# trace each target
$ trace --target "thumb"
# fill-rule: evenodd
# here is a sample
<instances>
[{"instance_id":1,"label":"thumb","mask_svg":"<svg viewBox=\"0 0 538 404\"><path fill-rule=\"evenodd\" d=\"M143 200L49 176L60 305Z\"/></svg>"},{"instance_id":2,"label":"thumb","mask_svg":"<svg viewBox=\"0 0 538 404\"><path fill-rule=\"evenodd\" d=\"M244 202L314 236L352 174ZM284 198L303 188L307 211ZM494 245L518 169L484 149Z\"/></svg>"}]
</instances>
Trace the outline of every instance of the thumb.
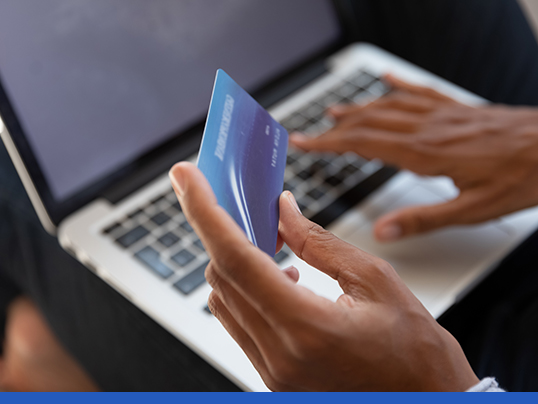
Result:
<instances>
[{"instance_id":1,"label":"thumb","mask_svg":"<svg viewBox=\"0 0 538 404\"><path fill-rule=\"evenodd\" d=\"M490 215L489 209L485 208L485 193L480 189L476 189L463 192L456 198L450 201L435 205L415 206L403 208L387 214L378 219L374 227L374 235L379 242L388 242L395 241L408 236L419 234L438 229L443 227L453 225L478 223L492 218L496 215Z\"/></svg>"},{"instance_id":2,"label":"thumb","mask_svg":"<svg viewBox=\"0 0 538 404\"><path fill-rule=\"evenodd\" d=\"M293 196L290 192L286 191L280 197L280 217L279 232L283 240L296 255L312 266L325 273L337 281L344 292L358 298L368 295L365 285L370 285L373 271L379 268L375 265L381 260L341 240L330 232L325 230L320 226L310 221L301 214Z\"/></svg>"}]
</instances>

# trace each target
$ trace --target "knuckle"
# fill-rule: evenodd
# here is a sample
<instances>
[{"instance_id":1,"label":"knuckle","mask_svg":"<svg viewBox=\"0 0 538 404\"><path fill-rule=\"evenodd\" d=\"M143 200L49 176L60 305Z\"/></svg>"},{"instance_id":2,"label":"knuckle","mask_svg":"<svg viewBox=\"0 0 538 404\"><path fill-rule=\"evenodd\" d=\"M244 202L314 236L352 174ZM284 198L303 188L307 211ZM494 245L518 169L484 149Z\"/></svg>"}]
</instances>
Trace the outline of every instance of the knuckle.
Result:
<instances>
[{"instance_id":1,"label":"knuckle","mask_svg":"<svg viewBox=\"0 0 538 404\"><path fill-rule=\"evenodd\" d=\"M295 362L292 358L286 357L282 357L277 360L270 363L268 369L271 376L274 381L278 385L294 384L301 372L298 366L296 366Z\"/></svg>"},{"instance_id":2,"label":"knuckle","mask_svg":"<svg viewBox=\"0 0 538 404\"><path fill-rule=\"evenodd\" d=\"M378 285L383 283L387 281L387 279L391 279L395 276L395 271L391 264L384 260L375 256L371 256L367 263L369 270L369 280ZM363 280L359 280L358 284L362 287L365 287Z\"/></svg>"},{"instance_id":3,"label":"knuckle","mask_svg":"<svg viewBox=\"0 0 538 404\"><path fill-rule=\"evenodd\" d=\"M409 99L411 97L409 93L405 93L400 91L396 91L392 93L391 93L387 96L386 101L388 107L399 107L405 104Z\"/></svg>"},{"instance_id":4,"label":"knuckle","mask_svg":"<svg viewBox=\"0 0 538 404\"><path fill-rule=\"evenodd\" d=\"M381 274L391 275L394 273L394 269L391 264L384 260L376 257L374 263L375 266Z\"/></svg>"},{"instance_id":5,"label":"knuckle","mask_svg":"<svg viewBox=\"0 0 538 404\"><path fill-rule=\"evenodd\" d=\"M429 216L423 213L419 215L417 214L412 215L414 216L410 216L410 220L409 223L412 231L415 232L419 232L427 230L432 227L432 221Z\"/></svg>"},{"instance_id":6,"label":"knuckle","mask_svg":"<svg viewBox=\"0 0 538 404\"><path fill-rule=\"evenodd\" d=\"M277 392L282 392L287 391L290 389L287 385L277 381L273 379L274 378L268 375L266 375L262 376L262 377L266 385L270 391Z\"/></svg>"},{"instance_id":7,"label":"knuckle","mask_svg":"<svg viewBox=\"0 0 538 404\"><path fill-rule=\"evenodd\" d=\"M303 245L298 255L301 259L312 250L316 250L316 254L320 254L319 250L330 250L330 245L336 238L332 233L324 229L320 226L312 222L307 230Z\"/></svg>"},{"instance_id":8,"label":"knuckle","mask_svg":"<svg viewBox=\"0 0 538 404\"><path fill-rule=\"evenodd\" d=\"M221 300L220 299L217 294L213 291L209 294L208 301L208 306L213 315L218 319L220 318L220 312L222 304Z\"/></svg>"},{"instance_id":9,"label":"knuckle","mask_svg":"<svg viewBox=\"0 0 538 404\"><path fill-rule=\"evenodd\" d=\"M333 345L329 340L329 336L324 333L317 331L319 332L309 332L304 335L294 343L292 349L294 360L298 363L306 363L319 362L320 359L326 357L329 352L331 352Z\"/></svg>"},{"instance_id":10,"label":"knuckle","mask_svg":"<svg viewBox=\"0 0 538 404\"><path fill-rule=\"evenodd\" d=\"M246 263L251 261L251 246L244 248L232 248L225 251L213 260L211 262L215 261L214 265L218 266L220 272L226 274L226 278L234 281L240 278ZM219 274L215 276L219 279Z\"/></svg>"},{"instance_id":11,"label":"knuckle","mask_svg":"<svg viewBox=\"0 0 538 404\"><path fill-rule=\"evenodd\" d=\"M214 289L215 289L218 284L218 276L215 270L214 265L212 260L208 265L205 270L205 278L209 285Z\"/></svg>"}]
</instances>

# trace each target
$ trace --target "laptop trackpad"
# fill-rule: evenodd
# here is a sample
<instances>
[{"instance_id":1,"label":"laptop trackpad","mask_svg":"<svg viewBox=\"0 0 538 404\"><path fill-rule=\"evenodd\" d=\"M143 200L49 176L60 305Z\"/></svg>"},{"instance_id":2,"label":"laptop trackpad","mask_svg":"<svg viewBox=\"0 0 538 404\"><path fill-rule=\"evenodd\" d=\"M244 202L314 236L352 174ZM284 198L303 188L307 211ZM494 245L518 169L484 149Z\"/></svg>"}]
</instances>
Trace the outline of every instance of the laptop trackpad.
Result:
<instances>
[{"instance_id":1,"label":"laptop trackpad","mask_svg":"<svg viewBox=\"0 0 538 404\"><path fill-rule=\"evenodd\" d=\"M492 263L495 252L503 247L510 239L507 226L492 222L477 226L462 226L452 227L392 243L382 244L375 241L372 235L372 229L374 221L383 214L405 206L421 204L435 204L445 201L441 196L421 185L417 185L403 194L395 198L385 194L382 200L378 199L368 206L357 210L368 218L357 230L347 234L343 239L370 253L389 261L413 292L435 316L448 308L450 301L483 274Z\"/></svg>"}]
</instances>

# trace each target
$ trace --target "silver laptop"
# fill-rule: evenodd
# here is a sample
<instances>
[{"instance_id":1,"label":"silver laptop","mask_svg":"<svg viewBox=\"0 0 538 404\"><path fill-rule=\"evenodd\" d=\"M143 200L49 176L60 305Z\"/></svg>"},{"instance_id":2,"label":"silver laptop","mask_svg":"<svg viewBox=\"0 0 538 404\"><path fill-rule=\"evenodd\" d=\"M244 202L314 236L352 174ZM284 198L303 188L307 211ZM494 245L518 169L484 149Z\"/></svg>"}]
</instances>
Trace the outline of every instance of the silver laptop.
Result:
<instances>
[{"instance_id":1,"label":"silver laptop","mask_svg":"<svg viewBox=\"0 0 538 404\"><path fill-rule=\"evenodd\" d=\"M265 385L242 351L209 312L206 303L210 289L203 276L208 260L204 247L185 219L165 174L175 161L195 160L216 69L223 68L256 97L289 129L316 135L332 125L322 114L328 105L343 102L367 103L391 90L379 78L387 72L411 82L428 85L471 105L485 101L371 45L350 43L347 37L348 27L340 2L321 0L223 1L153 2L129 0L99 1L50 0L44 7L39 0L8 0L0 2L0 112L5 124L1 135L44 227L59 238L64 248L244 390L266 390ZM383 213L405 205L435 203L452 198L458 193L449 179L418 177L354 155L306 154L290 149L284 187L294 193L305 215L330 229L340 237L391 262L407 284L435 317L441 314L470 289L538 225L538 210L532 209L478 226L452 228L390 244L377 244L372 237L372 222ZM283 267L295 265L301 273L301 283L320 294L335 300L341 292L335 282L302 262L285 247L274 259Z\"/></svg>"}]
</instances>

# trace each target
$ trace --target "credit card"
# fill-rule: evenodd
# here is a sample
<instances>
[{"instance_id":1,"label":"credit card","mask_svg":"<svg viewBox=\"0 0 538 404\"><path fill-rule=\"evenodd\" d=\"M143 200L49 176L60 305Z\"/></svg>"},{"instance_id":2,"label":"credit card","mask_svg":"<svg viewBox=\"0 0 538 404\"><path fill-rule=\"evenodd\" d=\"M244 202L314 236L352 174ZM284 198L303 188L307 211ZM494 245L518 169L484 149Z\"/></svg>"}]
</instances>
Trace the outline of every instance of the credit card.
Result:
<instances>
[{"instance_id":1,"label":"credit card","mask_svg":"<svg viewBox=\"0 0 538 404\"><path fill-rule=\"evenodd\" d=\"M220 68L217 73L197 164L208 180L217 198L219 205L225 209L245 232L251 242L272 257L275 255L278 230L279 210L278 200L282 191L288 143L288 133L278 122L243 89Z\"/></svg>"}]
</instances>

